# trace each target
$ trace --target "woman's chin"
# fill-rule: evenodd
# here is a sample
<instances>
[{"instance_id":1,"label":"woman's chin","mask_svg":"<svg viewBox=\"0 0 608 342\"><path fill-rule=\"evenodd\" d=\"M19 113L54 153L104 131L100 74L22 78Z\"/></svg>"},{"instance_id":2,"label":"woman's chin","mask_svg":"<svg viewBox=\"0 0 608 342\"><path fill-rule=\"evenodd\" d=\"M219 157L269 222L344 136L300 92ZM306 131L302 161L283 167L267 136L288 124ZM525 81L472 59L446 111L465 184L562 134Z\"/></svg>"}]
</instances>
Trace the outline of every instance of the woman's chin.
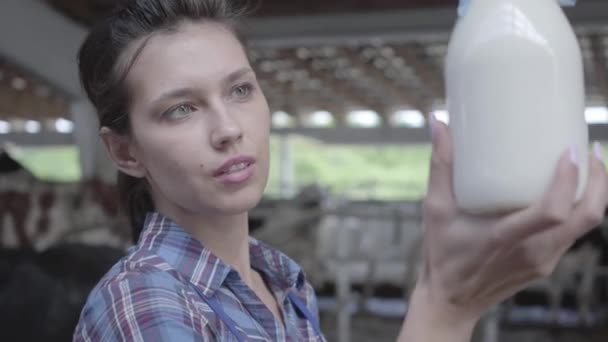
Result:
<instances>
[{"instance_id":1,"label":"woman's chin","mask_svg":"<svg viewBox=\"0 0 608 342\"><path fill-rule=\"evenodd\" d=\"M211 204L214 206L221 212L228 215L233 215L243 213L249 211L257 206L261 199L263 194L262 190L251 187L235 193L234 193L216 197L217 202Z\"/></svg>"}]
</instances>

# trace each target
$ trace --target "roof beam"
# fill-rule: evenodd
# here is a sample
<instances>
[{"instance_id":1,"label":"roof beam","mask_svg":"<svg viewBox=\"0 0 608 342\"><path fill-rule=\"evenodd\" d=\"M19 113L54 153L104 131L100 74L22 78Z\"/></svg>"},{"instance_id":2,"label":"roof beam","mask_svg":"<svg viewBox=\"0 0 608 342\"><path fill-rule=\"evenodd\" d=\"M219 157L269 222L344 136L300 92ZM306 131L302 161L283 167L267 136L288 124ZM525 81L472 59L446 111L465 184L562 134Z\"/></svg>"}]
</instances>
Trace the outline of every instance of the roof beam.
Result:
<instances>
[{"instance_id":1,"label":"roof beam","mask_svg":"<svg viewBox=\"0 0 608 342\"><path fill-rule=\"evenodd\" d=\"M79 46L86 36L87 30L83 27L77 25L51 8L45 1L35 0L1 0L0 5L0 55L44 80L74 99L82 96L78 75L76 59Z\"/></svg>"},{"instance_id":2,"label":"roof beam","mask_svg":"<svg viewBox=\"0 0 608 342\"><path fill-rule=\"evenodd\" d=\"M314 46L321 44L329 44L343 46L363 40L381 39L387 42L404 43L429 39L434 40L438 39L447 40L457 18L456 6L455 7L371 12L367 13L318 15L303 16L269 17L253 18L246 22L244 30L249 40L255 45L281 47L291 47ZM602 0L588 0L580 2L574 7L566 8L565 13L576 28L591 29L606 27L606 13L608 13L608 1Z\"/></svg>"},{"instance_id":3,"label":"roof beam","mask_svg":"<svg viewBox=\"0 0 608 342\"><path fill-rule=\"evenodd\" d=\"M394 102L389 104L392 106L410 106L419 110L424 113L430 109L430 106L422 100L411 94L403 87L387 78L385 74L364 58L361 54L350 49L343 48L339 50L339 54L346 56L349 60L352 66L362 71L365 76L370 78L373 83L381 88L386 96Z\"/></svg>"},{"instance_id":4,"label":"roof beam","mask_svg":"<svg viewBox=\"0 0 608 342\"><path fill-rule=\"evenodd\" d=\"M334 107L343 107L343 104L349 104L356 107L360 107L372 109L377 109L377 105L371 101L365 94L361 94L348 87L348 82L342 81L336 78L334 74L334 70L324 68L322 69L315 69L313 66L313 59L310 58L303 60L297 57L293 52L283 52L285 58L288 58L295 62L294 70L304 70L314 79L319 80L324 87L331 90L331 96L334 97L333 104ZM336 113L336 119L340 124L344 123L343 109L338 113Z\"/></svg>"},{"instance_id":5,"label":"roof beam","mask_svg":"<svg viewBox=\"0 0 608 342\"><path fill-rule=\"evenodd\" d=\"M436 97L445 98L445 91L443 81L443 76L440 70L427 62L425 57L428 57L422 45L418 43L415 43L404 46L396 46L396 54L404 59L406 64L416 71L418 76L422 82L423 86L428 89L433 97L438 98Z\"/></svg>"},{"instance_id":6,"label":"roof beam","mask_svg":"<svg viewBox=\"0 0 608 342\"><path fill-rule=\"evenodd\" d=\"M370 13L319 15L296 17L267 17L253 18L245 22L244 29L245 35L253 45L271 45L285 47L293 47L329 43L343 46L361 39L379 38L388 41L408 42L423 39L446 39L456 20L455 8L442 8L390 11ZM55 86L70 96L78 98L82 96L76 68L76 56L79 46L86 36L87 30L52 9L46 2L37 0L1 0L0 5L0 54ZM608 10L608 2L588 0L581 2L574 7L566 10L567 15L575 25L589 28L596 27L605 27Z\"/></svg>"}]
</instances>

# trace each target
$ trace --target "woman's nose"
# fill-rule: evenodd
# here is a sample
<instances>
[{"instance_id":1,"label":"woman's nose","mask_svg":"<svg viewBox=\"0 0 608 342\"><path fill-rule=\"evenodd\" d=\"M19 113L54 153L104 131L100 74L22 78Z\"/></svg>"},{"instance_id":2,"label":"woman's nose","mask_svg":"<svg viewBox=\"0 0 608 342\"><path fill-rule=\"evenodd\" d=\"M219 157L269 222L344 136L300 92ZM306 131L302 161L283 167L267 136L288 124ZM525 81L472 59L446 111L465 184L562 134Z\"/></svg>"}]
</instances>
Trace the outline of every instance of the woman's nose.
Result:
<instances>
[{"instance_id":1,"label":"woman's nose","mask_svg":"<svg viewBox=\"0 0 608 342\"><path fill-rule=\"evenodd\" d=\"M243 138L243 131L238 121L227 112L223 113L218 113L217 118L217 122L211 135L211 143L214 148L220 150L224 150L230 147Z\"/></svg>"}]
</instances>

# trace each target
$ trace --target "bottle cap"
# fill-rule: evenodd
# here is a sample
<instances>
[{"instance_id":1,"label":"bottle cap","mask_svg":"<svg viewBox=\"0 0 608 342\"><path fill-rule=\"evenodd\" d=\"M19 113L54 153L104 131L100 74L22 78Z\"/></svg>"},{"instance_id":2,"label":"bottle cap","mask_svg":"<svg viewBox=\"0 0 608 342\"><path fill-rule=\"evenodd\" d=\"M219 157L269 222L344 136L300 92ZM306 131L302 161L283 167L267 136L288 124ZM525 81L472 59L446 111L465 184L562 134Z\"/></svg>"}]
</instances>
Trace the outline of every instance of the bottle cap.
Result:
<instances>
[{"instance_id":1,"label":"bottle cap","mask_svg":"<svg viewBox=\"0 0 608 342\"><path fill-rule=\"evenodd\" d=\"M466 13L469 7L471 0L459 0L458 13L459 16L464 16ZM563 0L565 1L567 0ZM573 0L575 1L577 0Z\"/></svg>"}]
</instances>

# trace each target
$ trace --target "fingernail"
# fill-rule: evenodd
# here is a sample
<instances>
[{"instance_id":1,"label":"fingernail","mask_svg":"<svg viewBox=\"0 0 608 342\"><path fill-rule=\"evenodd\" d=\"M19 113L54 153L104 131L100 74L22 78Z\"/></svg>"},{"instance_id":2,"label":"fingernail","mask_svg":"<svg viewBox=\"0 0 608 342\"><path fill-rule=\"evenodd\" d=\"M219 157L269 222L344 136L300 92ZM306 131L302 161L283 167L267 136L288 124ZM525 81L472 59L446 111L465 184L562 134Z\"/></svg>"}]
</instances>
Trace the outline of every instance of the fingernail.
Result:
<instances>
[{"instance_id":1,"label":"fingernail","mask_svg":"<svg viewBox=\"0 0 608 342\"><path fill-rule=\"evenodd\" d=\"M579 159L580 161L578 147L576 146L571 146L569 149L569 154L570 160L574 165L578 166L579 164Z\"/></svg>"},{"instance_id":2,"label":"fingernail","mask_svg":"<svg viewBox=\"0 0 608 342\"><path fill-rule=\"evenodd\" d=\"M593 146L593 150L595 155L597 159L603 162L604 160L604 156L603 149L602 145L598 142L596 141Z\"/></svg>"}]
</instances>

